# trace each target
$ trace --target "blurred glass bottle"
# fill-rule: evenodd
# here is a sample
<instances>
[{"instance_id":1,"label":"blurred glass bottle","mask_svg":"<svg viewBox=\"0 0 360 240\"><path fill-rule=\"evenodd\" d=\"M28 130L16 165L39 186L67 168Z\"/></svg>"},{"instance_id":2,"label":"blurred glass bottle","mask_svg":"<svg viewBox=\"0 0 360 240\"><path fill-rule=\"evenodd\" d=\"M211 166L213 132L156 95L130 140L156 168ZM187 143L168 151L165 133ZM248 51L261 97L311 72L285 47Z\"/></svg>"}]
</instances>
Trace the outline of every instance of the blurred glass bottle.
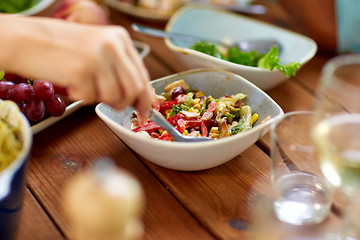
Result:
<instances>
[{"instance_id":1,"label":"blurred glass bottle","mask_svg":"<svg viewBox=\"0 0 360 240\"><path fill-rule=\"evenodd\" d=\"M63 208L70 224L71 232L76 240L116 240L120 239L125 240L137 240L142 239L143 233L143 227L141 219L141 213L143 208L144 202L143 192L141 186L135 178L125 171L117 168L110 159L103 159L96 162L94 168L80 173L67 184L64 190Z\"/></svg>"}]
</instances>

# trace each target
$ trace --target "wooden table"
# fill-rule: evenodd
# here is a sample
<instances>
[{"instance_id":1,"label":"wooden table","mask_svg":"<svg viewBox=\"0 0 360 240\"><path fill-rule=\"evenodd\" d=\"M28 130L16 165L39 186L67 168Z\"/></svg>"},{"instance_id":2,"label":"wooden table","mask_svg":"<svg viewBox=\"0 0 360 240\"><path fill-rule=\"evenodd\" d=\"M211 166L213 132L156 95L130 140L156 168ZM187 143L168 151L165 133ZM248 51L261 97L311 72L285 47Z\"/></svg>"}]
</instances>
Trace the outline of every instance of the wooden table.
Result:
<instances>
[{"instance_id":1,"label":"wooden table","mask_svg":"<svg viewBox=\"0 0 360 240\"><path fill-rule=\"evenodd\" d=\"M207 170L195 172L180 172L159 167L138 156L121 141L96 115L93 106L86 106L64 119L34 136L33 145L27 178L27 185L21 224L17 239L53 239L73 239L70 227L61 207L61 197L64 186L75 176L99 158L106 156L115 160L117 165L133 174L139 180L145 192L146 206L142 219L145 227L144 239L180 239L244 239L250 235L249 227L253 210L257 204L256 197L264 196L268 189L270 178L269 138L268 134L237 157L223 165ZM315 57L299 71L297 75L271 90L266 91L286 112L296 110L310 110L313 104L315 87L318 81L321 67L333 56L317 53ZM162 39L142 35L129 30L133 39L148 43L151 47L151 53L144 59L152 79L187 70L170 50L166 48ZM290 18L276 6L274 2L269 1L269 15L256 17L296 31L302 30L292 27ZM128 28L133 21L159 28L164 27L164 23L148 23L110 10L110 16L113 23L122 25Z\"/></svg>"}]
</instances>

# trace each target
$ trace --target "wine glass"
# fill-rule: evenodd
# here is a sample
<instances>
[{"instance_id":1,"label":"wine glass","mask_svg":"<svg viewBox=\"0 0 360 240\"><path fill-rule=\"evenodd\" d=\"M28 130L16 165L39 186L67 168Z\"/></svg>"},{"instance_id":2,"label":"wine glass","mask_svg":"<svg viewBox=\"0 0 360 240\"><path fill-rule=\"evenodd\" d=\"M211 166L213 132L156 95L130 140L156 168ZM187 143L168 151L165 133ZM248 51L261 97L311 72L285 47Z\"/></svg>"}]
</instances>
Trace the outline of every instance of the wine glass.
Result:
<instances>
[{"instance_id":1,"label":"wine glass","mask_svg":"<svg viewBox=\"0 0 360 240\"><path fill-rule=\"evenodd\" d=\"M336 57L330 60L324 67L321 74L321 80L318 86L317 93L317 97L314 108L315 114L312 136L318 148L321 164L321 169L326 177L332 184L340 189L347 196L348 204L346 207L343 230L339 239L360 239L360 221L354 221L354 217L360 213L356 213L355 199L359 196L360 188L360 55L356 54L349 54Z\"/></svg>"}]
</instances>

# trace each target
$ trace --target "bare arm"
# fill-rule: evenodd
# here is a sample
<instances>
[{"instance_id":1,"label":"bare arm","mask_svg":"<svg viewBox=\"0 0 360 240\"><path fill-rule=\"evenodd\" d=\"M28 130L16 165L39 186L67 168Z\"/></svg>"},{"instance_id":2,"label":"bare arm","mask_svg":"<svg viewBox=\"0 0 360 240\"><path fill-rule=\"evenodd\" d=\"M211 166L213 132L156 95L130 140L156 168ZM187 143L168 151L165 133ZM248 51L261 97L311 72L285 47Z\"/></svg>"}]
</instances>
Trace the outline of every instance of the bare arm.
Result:
<instances>
[{"instance_id":1,"label":"bare arm","mask_svg":"<svg viewBox=\"0 0 360 240\"><path fill-rule=\"evenodd\" d=\"M0 14L0 31L4 33L0 39L0 69L31 77L35 79L43 79L68 88L69 95L75 100L84 100L85 103L104 102L118 109L135 104L137 109L144 114L151 105L151 92L148 85L149 79L148 73L126 30L119 26L102 26L73 23L54 19L35 17L28 17Z\"/></svg>"}]
</instances>

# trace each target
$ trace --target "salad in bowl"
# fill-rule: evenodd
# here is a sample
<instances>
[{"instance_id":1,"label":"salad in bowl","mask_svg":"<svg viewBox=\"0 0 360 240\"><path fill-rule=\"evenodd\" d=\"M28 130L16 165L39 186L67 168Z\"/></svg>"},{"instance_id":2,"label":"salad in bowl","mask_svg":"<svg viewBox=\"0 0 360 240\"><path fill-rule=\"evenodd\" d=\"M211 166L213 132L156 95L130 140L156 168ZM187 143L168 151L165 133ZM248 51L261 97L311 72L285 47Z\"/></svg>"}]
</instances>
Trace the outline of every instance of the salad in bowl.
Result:
<instances>
[{"instance_id":1,"label":"salad in bowl","mask_svg":"<svg viewBox=\"0 0 360 240\"><path fill-rule=\"evenodd\" d=\"M154 92L155 100L153 106L154 110L160 112L165 119L178 130L181 134L196 137L209 137L213 139L218 139L227 137L244 132L252 128L253 124L258 120L259 116L257 113L253 113L251 106L246 104L244 100L246 99L247 95L243 93L238 93L230 95L226 95L216 98L210 95L206 96L201 90L192 88L188 85L184 79L180 79L169 84L165 87L164 92L159 95ZM154 122L146 120L145 122L136 112L133 115L131 128L134 132L149 137L167 141L173 141L173 137L169 133ZM272 117L269 115L263 119L263 122L268 120Z\"/></svg>"},{"instance_id":2,"label":"salad in bowl","mask_svg":"<svg viewBox=\"0 0 360 240\"><path fill-rule=\"evenodd\" d=\"M252 111L248 116L258 120L252 119L247 123L253 125L246 130L230 136L218 137L217 140L197 142L186 142L164 141L151 137L151 131L148 137L133 131L134 123L136 115L132 107L119 111L103 103L98 104L95 109L97 114L112 131L128 146L147 161L167 168L184 171L192 171L208 169L222 164L236 157L252 145L268 131L272 120L284 114L280 106L263 91L244 78L236 74L218 69L201 68L203 69L195 69L170 75L150 82L151 85L160 96L163 91L165 96L174 92L178 85L177 81L182 80L190 86L190 89L199 89L205 97L216 101L209 101L204 108L202 117L206 112L213 113L212 119L217 117L212 110L212 102L220 102L220 98L224 97L224 100L236 100L234 107L242 105L251 107ZM172 108L177 109L179 103L171 106L171 110L159 110L170 117ZM240 93L247 95L240 103L235 96ZM183 114L190 114L192 110L184 108L180 111L188 111L181 113L185 120L189 120ZM201 127L196 126L187 128L188 135L193 127L202 134ZM231 119L225 108L221 117ZM164 89L171 84L175 84L167 91ZM208 133L210 133L213 126L208 125ZM197 97L193 95L192 103L196 102ZM200 109L195 103L191 108ZM158 136L163 134L162 130L159 130ZM218 128L220 122L226 119L220 120L217 123ZM198 98L201 98L201 93L199 93ZM266 121L270 115L271 119ZM167 101L171 101L170 97ZM188 93L195 93L190 91Z\"/></svg>"}]
</instances>

